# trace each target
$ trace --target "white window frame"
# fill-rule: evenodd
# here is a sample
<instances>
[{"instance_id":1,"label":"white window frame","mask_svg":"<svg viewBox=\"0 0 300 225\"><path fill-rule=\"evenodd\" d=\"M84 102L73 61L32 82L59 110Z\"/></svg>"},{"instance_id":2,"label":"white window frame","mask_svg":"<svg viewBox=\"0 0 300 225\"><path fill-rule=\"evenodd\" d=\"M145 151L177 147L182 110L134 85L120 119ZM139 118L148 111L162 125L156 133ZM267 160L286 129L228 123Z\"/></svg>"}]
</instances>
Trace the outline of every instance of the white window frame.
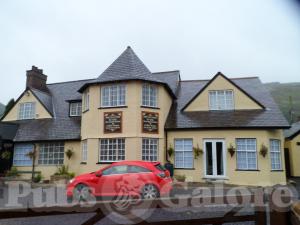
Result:
<instances>
[{"instance_id":1,"label":"white window frame","mask_svg":"<svg viewBox=\"0 0 300 225\"><path fill-rule=\"evenodd\" d=\"M88 144L87 140L83 140L82 143L81 159L82 162L87 162L88 148Z\"/></svg>"},{"instance_id":2,"label":"white window frame","mask_svg":"<svg viewBox=\"0 0 300 225\"><path fill-rule=\"evenodd\" d=\"M127 89L125 84L116 84L112 85L105 85L100 88L101 101L100 104L102 108L111 107L119 107L126 106L126 99Z\"/></svg>"},{"instance_id":3,"label":"white window frame","mask_svg":"<svg viewBox=\"0 0 300 225\"><path fill-rule=\"evenodd\" d=\"M83 95L83 102L82 109L84 113L86 111L89 110L89 103L90 105L89 101L90 99L89 90L86 90Z\"/></svg>"},{"instance_id":4,"label":"white window frame","mask_svg":"<svg viewBox=\"0 0 300 225\"><path fill-rule=\"evenodd\" d=\"M159 139L157 138L142 138L142 160L145 161L151 161L153 162L158 161L159 142ZM156 155L155 153L156 150Z\"/></svg>"},{"instance_id":5,"label":"white window frame","mask_svg":"<svg viewBox=\"0 0 300 225\"><path fill-rule=\"evenodd\" d=\"M210 90L208 94L209 102L209 109L213 111L218 110L222 111L223 110L234 110L234 94L233 90L228 89L226 90ZM227 99L227 93L225 92L230 92L231 94L231 99ZM215 94L215 105L213 105L212 95ZM221 97L223 97L224 102L222 103L220 100ZM228 104L228 100L232 102L232 104ZM224 107L223 109L222 104Z\"/></svg>"},{"instance_id":6,"label":"white window frame","mask_svg":"<svg viewBox=\"0 0 300 225\"><path fill-rule=\"evenodd\" d=\"M69 109L70 107L69 112L70 110L69 115L72 117L81 116L82 110L82 102L70 102L70 106Z\"/></svg>"},{"instance_id":7,"label":"white window frame","mask_svg":"<svg viewBox=\"0 0 300 225\"><path fill-rule=\"evenodd\" d=\"M47 142L39 144L38 165L60 165L64 164L64 157L65 153L64 148L64 143L62 142ZM56 164L55 161L58 161Z\"/></svg>"},{"instance_id":8,"label":"white window frame","mask_svg":"<svg viewBox=\"0 0 300 225\"><path fill-rule=\"evenodd\" d=\"M32 159L27 155L28 153L33 151L34 149L34 145L32 144L16 144L14 147L13 164L15 166L32 166Z\"/></svg>"},{"instance_id":9,"label":"white window frame","mask_svg":"<svg viewBox=\"0 0 300 225\"><path fill-rule=\"evenodd\" d=\"M19 120L35 119L36 111L36 103L34 102L22 102L24 103L19 103L19 111L18 116Z\"/></svg>"},{"instance_id":10,"label":"white window frame","mask_svg":"<svg viewBox=\"0 0 300 225\"><path fill-rule=\"evenodd\" d=\"M125 160L126 147L125 144L125 138L102 138L104 139L99 139L99 162L108 162L108 163L112 162L116 162L120 161ZM116 148L114 150L113 148L114 144ZM108 158L113 158L114 156L116 159L110 159ZM104 146L109 146L104 148L103 149ZM120 154L121 151L124 154ZM103 153L106 151L106 154ZM115 143L112 142L116 141L115 142ZM121 148L118 147L121 146Z\"/></svg>"},{"instance_id":11,"label":"white window frame","mask_svg":"<svg viewBox=\"0 0 300 225\"><path fill-rule=\"evenodd\" d=\"M158 89L157 85L146 83L145 82L142 86L142 98L141 105L147 107L158 107ZM152 96L152 94L155 94L155 96ZM153 93L152 90L155 90Z\"/></svg>"},{"instance_id":12,"label":"white window frame","mask_svg":"<svg viewBox=\"0 0 300 225\"><path fill-rule=\"evenodd\" d=\"M281 141L278 139L270 139L270 158L271 166L271 170L274 171L282 170L282 164L281 147ZM274 156L275 154L278 155L279 163L279 168L274 168L273 165ZM273 143L274 142L278 142L278 149L273 148L275 147Z\"/></svg>"},{"instance_id":13,"label":"white window frame","mask_svg":"<svg viewBox=\"0 0 300 225\"><path fill-rule=\"evenodd\" d=\"M236 138L236 153L237 151L236 157L237 169L240 170L244 170L248 171L255 170L253 171L258 170L258 165L257 142L256 138ZM246 163L244 168L239 167L239 163L238 158L240 153L246 153L246 159L245 157ZM248 157L249 159L248 153L255 153L255 160L256 166L252 168L249 167ZM247 145L248 140L255 141L255 149L248 149L248 145ZM245 147L245 149L239 149L239 146L238 141L244 141L246 142Z\"/></svg>"},{"instance_id":14,"label":"white window frame","mask_svg":"<svg viewBox=\"0 0 300 225\"><path fill-rule=\"evenodd\" d=\"M191 138L179 138L174 140L174 144L175 158L174 162L175 168L182 169L190 169L194 168L194 162L193 145L193 139ZM177 156L176 156L179 152L182 153L183 157L183 168L182 166L178 166L177 163L176 157L179 157ZM192 163L192 165L186 165L185 160L185 153L187 153L187 152L191 153ZM185 142L186 142L189 141L191 142L191 149L185 149ZM182 146L184 147L181 149L175 148L178 146L176 142L180 142L181 141L183 142Z\"/></svg>"}]
</instances>

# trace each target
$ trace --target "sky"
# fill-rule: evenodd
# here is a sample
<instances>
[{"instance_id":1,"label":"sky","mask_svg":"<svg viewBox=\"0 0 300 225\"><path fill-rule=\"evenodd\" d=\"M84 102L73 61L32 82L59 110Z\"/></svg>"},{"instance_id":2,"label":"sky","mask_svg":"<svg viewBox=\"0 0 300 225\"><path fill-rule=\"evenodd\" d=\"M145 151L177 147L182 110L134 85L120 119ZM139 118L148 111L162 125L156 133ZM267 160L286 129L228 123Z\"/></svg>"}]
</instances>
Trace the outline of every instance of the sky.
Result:
<instances>
[{"instance_id":1,"label":"sky","mask_svg":"<svg viewBox=\"0 0 300 225\"><path fill-rule=\"evenodd\" d=\"M295 0L160 0L80 0L1 0L0 5L0 102L6 104L10 98L16 98L25 90L26 72L33 65L43 69L48 78L49 83L96 78L125 50L127 46L131 46L136 53L152 72L175 70L180 70L182 80L205 79L210 79L219 71L230 77L259 76L263 82L300 82L300 7Z\"/></svg>"}]
</instances>

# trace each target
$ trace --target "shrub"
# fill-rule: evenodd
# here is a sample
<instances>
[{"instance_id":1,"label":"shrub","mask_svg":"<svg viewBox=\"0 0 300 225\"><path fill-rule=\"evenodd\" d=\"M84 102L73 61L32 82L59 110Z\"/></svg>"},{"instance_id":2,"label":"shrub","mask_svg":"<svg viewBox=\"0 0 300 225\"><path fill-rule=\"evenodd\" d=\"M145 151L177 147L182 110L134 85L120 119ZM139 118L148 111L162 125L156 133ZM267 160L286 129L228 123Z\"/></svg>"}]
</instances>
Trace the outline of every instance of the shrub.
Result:
<instances>
[{"instance_id":1,"label":"shrub","mask_svg":"<svg viewBox=\"0 0 300 225\"><path fill-rule=\"evenodd\" d=\"M10 170L6 172L6 176L9 177L19 177L20 175L18 169L15 167L11 167L11 169Z\"/></svg>"},{"instance_id":2,"label":"shrub","mask_svg":"<svg viewBox=\"0 0 300 225\"><path fill-rule=\"evenodd\" d=\"M175 175L175 179L180 182L185 182L186 178L186 176L184 175Z\"/></svg>"},{"instance_id":3,"label":"shrub","mask_svg":"<svg viewBox=\"0 0 300 225\"><path fill-rule=\"evenodd\" d=\"M42 174L40 173L36 173L38 174L34 176L33 181L35 183L39 183L43 178Z\"/></svg>"},{"instance_id":4,"label":"shrub","mask_svg":"<svg viewBox=\"0 0 300 225\"><path fill-rule=\"evenodd\" d=\"M69 172L69 167L66 165L62 165L58 167L57 170L57 171L54 175L62 176L66 176L70 178L72 178L76 175L75 174L74 172Z\"/></svg>"}]
</instances>

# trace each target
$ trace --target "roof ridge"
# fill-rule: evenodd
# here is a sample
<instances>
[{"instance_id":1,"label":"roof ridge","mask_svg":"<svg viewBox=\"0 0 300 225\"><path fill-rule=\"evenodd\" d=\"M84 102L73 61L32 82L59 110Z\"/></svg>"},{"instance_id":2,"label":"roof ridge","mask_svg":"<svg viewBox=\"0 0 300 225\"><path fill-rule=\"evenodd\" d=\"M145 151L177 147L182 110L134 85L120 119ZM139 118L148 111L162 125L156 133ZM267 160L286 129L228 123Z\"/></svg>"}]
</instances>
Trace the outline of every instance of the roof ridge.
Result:
<instances>
[{"instance_id":1,"label":"roof ridge","mask_svg":"<svg viewBox=\"0 0 300 225\"><path fill-rule=\"evenodd\" d=\"M46 85L51 85L62 84L66 83L79 82L85 81L96 80L93 78L89 79L85 79L79 80L69 81L57 82L53 83L49 83Z\"/></svg>"},{"instance_id":2,"label":"roof ridge","mask_svg":"<svg viewBox=\"0 0 300 225\"><path fill-rule=\"evenodd\" d=\"M248 79L256 79L260 77L254 76L250 77L241 77L229 78L227 79L233 80ZM204 81L209 81L212 79L200 79L198 80L181 80L181 82L189 82Z\"/></svg>"}]
</instances>

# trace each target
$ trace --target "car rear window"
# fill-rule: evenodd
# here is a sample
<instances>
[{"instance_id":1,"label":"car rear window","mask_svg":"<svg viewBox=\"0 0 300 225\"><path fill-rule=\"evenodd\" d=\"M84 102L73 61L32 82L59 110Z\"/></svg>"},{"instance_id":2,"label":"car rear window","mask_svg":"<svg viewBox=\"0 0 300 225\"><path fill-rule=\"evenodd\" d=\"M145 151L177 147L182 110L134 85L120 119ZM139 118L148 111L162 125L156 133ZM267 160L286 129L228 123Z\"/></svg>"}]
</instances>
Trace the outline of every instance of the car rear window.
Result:
<instances>
[{"instance_id":1,"label":"car rear window","mask_svg":"<svg viewBox=\"0 0 300 225\"><path fill-rule=\"evenodd\" d=\"M161 171L165 171L166 169L163 165L159 164L155 165L156 168Z\"/></svg>"}]
</instances>

